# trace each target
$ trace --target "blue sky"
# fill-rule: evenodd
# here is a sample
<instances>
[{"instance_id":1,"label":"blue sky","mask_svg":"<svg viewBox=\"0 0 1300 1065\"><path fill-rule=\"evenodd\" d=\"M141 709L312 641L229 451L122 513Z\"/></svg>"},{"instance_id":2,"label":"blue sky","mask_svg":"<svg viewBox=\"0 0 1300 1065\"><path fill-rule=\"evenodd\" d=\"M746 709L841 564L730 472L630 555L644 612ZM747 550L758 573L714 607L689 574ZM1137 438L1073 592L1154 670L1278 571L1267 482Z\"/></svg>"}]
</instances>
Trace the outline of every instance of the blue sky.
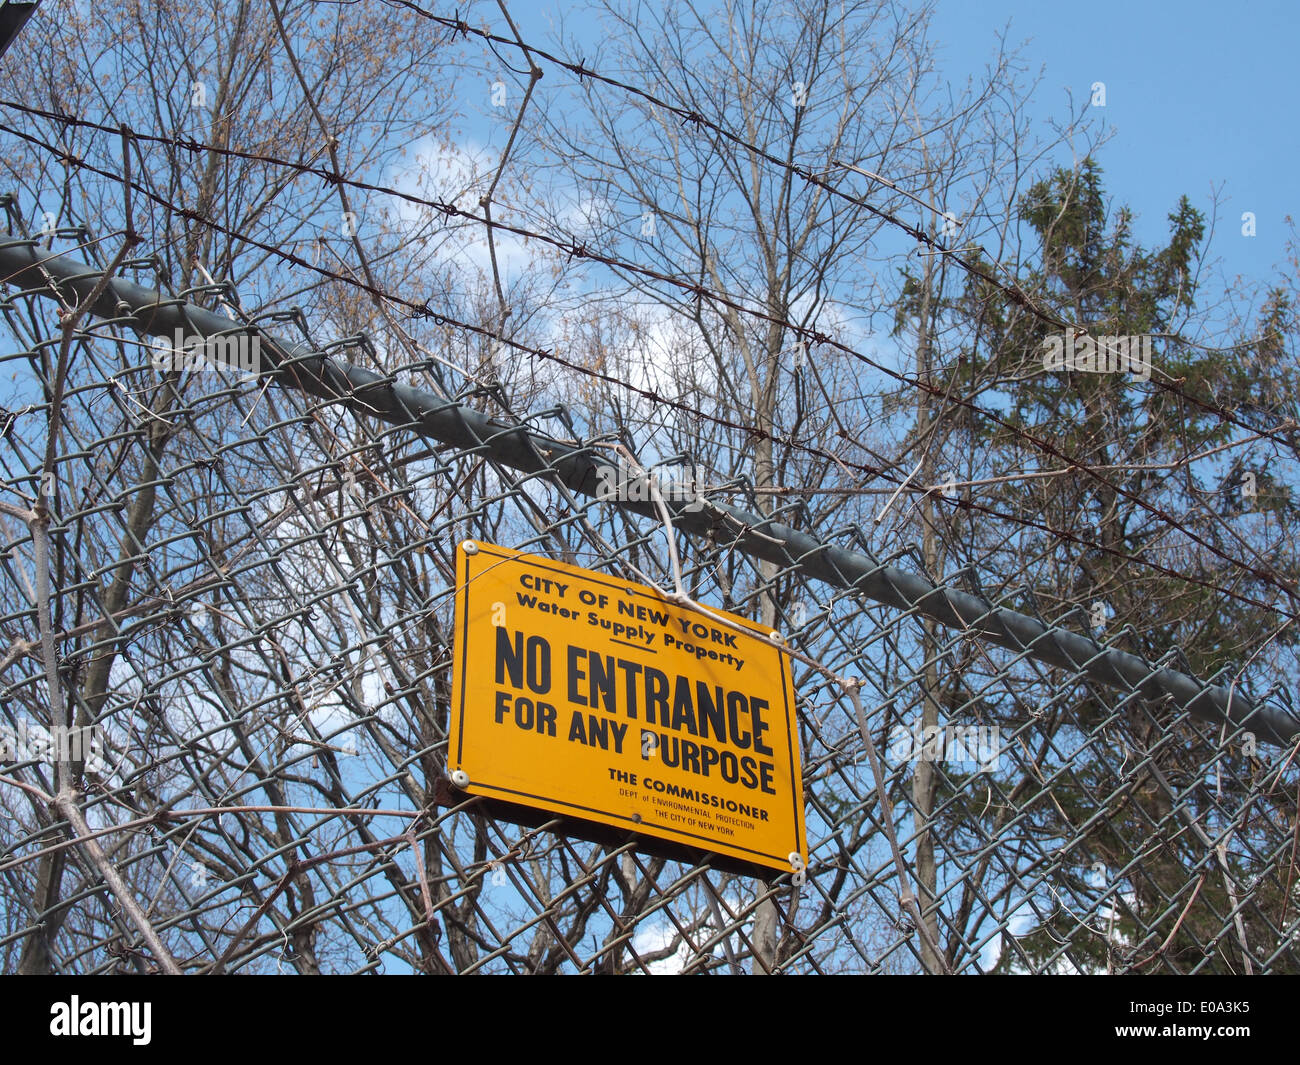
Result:
<instances>
[{"instance_id":1,"label":"blue sky","mask_svg":"<svg viewBox=\"0 0 1300 1065\"><path fill-rule=\"evenodd\" d=\"M994 46L995 32L1009 25L1008 43L1029 42L1024 50L1032 71L1045 70L1034 104L1044 114L1065 112L1067 88L1079 103L1088 99L1093 82L1106 83L1105 119L1116 133L1100 155L1109 192L1136 212L1138 238L1149 244L1166 235L1165 216L1182 193L1209 216L1212 187L1221 187L1224 197L1210 248L1227 275L1266 280L1284 260L1288 213L1300 220L1296 194L1300 164L1300 125L1294 115L1297 94L1295 48L1300 42L1300 6L1280 0L1247 0L1229 4L1190 0L1164 4L1135 0L1094 0L1079 4L1025 0L940 0L932 30L945 72L955 81L978 72ZM1242 237L1241 214L1255 212L1257 236Z\"/></svg>"},{"instance_id":2,"label":"blue sky","mask_svg":"<svg viewBox=\"0 0 1300 1065\"><path fill-rule=\"evenodd\" d=\"M1009 44L1021 44L1029 72L1044 71L1033 105L1036 119L1067 113L1067 89L1078 104L1089 99L1093 82L1106 83L1105 120L1115 131L1100 156L1110 195L1136 212L1136 238L1149 245L1167 236L1166 216L1184 192L1210 219L1213 189L1221 189L1220 209L1209 248L1225 276L1267 281L1284 262L1288 213L1300 220L1294 175L1300 167L1300 125L1293 116L1296 97L1294 48L1300 41L1300 6L1292 0L1243 0L1230 4L1191 0L1156 3L1145 0L1099 0L1070 4L1054 0L939 0L931 29L944 75L957 84L982 71L999 31L1007 29ZM512 4L512 14L526 38L541 40L558 17L572 31L584 5L554 0L541 4ZM1256 237L1242 236L1242 212L1255 212Z\"/></svg>"}]
</instances>

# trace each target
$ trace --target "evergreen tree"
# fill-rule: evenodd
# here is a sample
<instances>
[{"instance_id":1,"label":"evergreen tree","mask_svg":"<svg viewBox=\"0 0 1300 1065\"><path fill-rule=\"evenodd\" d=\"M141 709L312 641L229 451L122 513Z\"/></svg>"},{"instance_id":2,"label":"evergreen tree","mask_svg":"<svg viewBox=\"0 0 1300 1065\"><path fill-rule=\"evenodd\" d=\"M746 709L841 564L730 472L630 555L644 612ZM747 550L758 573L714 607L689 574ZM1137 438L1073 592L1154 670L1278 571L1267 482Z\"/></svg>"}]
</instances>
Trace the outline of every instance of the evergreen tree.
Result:
<instances>
[{"instance_id":1,"label":"evergreen tree","mask_svg":"<svg viewBox=\"0 0 1300 1065\"><path fill-rule=\"evenodd\" d=\"M1264 446L1287 447L1286 395L1295 373L1285 354L1295 326L1286 294L1273 292L1251 336L1225 349L1183 339L1205 320L1196 303L1206 222L1184 196L1169 216L1169 238L1162 247L1144 248L1134 238L1131 212L1108 207L1100 167L1091 159L1039 181L1019 203L1019 216L1034 251L1018 282L1036 311L975 276L954 293L927 292L923 276L906 276L899 323L929 303L938 322L933 377L942 394L946 453L981 456L981 481L964 499L1025 522L1011 538L956 510L947 519L947 540L966 543L981 572L1029 575L1018 590L1043 617L1154 661L1180 647L1185 668L1252 694L1276 681L1275 666L1294 653L1300 631L1279 624L1295 607L1295 546L1288 533L1300 513L1280 464L1265 457ZM1258 957L1273 953L1272 927L1281 923L1288 885L1263 883L1239 922L1231 911L1286 839L1265 809L1254 823L1223 824L1216 805L1226 790L1252 789L1251 737L1243 735L1231 758L1216 757L1217 732L1175 716L1170 709L1086 684L1062 670L1029 679L1016 698L993 699L956 670L944 686L947 710L996 718L1013 731L1036 709L1041 723L1026 739L1041 743L1041 780L1070 763L1050 792L1032 779L1000 780L1008 803L988 823L1021 817L1029 854L1088 829L1077 849L1077 876L1069 883L1026 888L1036 920L1000 958L1001 969L1040 968L1159 968L1158 955L1178 971L1243 971L1239 943L1244 937ZM938 795L942 837L980 813ZM1128 353L1139 371L1098 372L1098 353ZM1124 760L1147 767L1122 794L1109 794ZM1095 936L1068 935L1082 918L1098 930Z\"/></svg>"}]
</instances>

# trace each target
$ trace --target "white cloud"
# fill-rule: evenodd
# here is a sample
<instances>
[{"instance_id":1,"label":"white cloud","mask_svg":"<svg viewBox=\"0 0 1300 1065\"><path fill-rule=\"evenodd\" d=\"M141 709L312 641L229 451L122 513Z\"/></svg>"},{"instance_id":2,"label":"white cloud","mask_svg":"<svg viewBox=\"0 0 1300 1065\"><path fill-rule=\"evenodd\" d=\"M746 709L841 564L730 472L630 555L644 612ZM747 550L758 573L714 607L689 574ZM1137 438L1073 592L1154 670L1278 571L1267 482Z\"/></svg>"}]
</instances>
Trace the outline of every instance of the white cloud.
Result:
<instances>
[{"instance_id":1,"label":"white cloud","mask_svg":"<svg viewBox=\"0 0 1300 1065\"><path fill-rule=\"evenodd\" d=\"M415 144L411 163L388 174L387 182L392 188L425 201L453 206L458 210L482 216L481 198L489 189L499 161L499 152L471 139L452 146L428 136ZM485 225L454 217L448 218L435 207L389 194L385 203L403 230L428 232L430 221L445 237L434 249L437 260L478 270L485 278L491 275L491 254ZM498 265L504 284L531 266L535 252L518 235L497 230L493 237ZM528 227L497 204L493 210L493 221Z\"/></svg>"}]
</instances>

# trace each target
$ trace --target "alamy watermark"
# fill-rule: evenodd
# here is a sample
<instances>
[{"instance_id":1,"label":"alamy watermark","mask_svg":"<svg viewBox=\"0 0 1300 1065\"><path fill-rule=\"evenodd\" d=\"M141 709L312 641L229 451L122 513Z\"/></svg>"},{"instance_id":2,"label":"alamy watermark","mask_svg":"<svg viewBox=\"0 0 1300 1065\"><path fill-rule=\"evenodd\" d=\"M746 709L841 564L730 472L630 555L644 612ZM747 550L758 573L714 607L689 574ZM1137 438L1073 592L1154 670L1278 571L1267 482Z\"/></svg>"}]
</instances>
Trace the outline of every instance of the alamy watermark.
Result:
<instances>
[{"instance_id":1,"label":"alamy watermark","mask_svg":"<svg viewBox=\"0 0 1300 1065\"><path fill-rule=\"evenodd\" d=\"M71 995L69 1001L54 1002L50 1007L49 1031L52 1036L89 1037L105 1036L112 1037L129 1037L134 1045L143 1046L151 1042L151 1002L109 1002L81 1001L78 995Z\"/></svg>"},{"instance_id":2,"label":"alamy watermark","mask_svg":"<svg viewBox=\"0 0 1300 1065\"><path fill-rule=\"evenodd\" d=\"M235 370L246 376L257 376L260 372L260 337L256 335L236 334L217 336L190 335L178 327L171 338L159 338L150 345L151 362L159 372L224 368Z\"/></svg>"},{"instance_id":3,"label":"alamy watermark","mask_svg":"<svg viewBox=\"0 0 1300 1065\"><path fill-rule=\"evenodd\" d=\"M657 497L667 501L691 502L697 500L704 485L703 470L699 467L663 467L653 466L646 470L631 465L621 458L615 464L603 463L597 465L596 497L601 500L613 500L639 502L652 502Z\"/></svg>"},{"instance_id":4,"label":"alamy watermark","mask_svg":"<svg viewBox=\"0 0 1300 1065\"><path fill-rule=\"evenodd\" d=\"M887 758L892 765L912 761L939 762L952 765L965 765L973 767L979 772L997 771L1002 768L1000 734L1000 727L996 725L972 725L952 724L923 726L918 721L910 727L900 724L891 729Z\"/></svg>"},{"instance_id":5,"label":"alamy watermark","mask_svg":"<svg viewBox=\"0 0 1300 1065\"><path fill-rule=\"evenodd\" d=\"M1152 369L1152 348L1150 335L1122 335L1093 337L1083 334L1076 337L1073 331L1067 331L1064 336L1057 335L1047 338L1042 345L1042 363L1044 371L1065 370L1093 373L1130 373L1145 381L1150 380Z\"/></svg>"},{"instance_id":6,"label":"alamy watermark","mask_svg":"<svg viewBox=\"0 0 1300 1065\"><path fill-rule=\"evenodd\" d=\"M52 765L61 762L83 762L91 771L102 772L108 768L104 760L105 747L102 729L96 726L72 727L57 725L49 728L35 724L24 718L19 720L14 727L0 725L0 763L33 761Z\"/></svg>"}]
</instances>

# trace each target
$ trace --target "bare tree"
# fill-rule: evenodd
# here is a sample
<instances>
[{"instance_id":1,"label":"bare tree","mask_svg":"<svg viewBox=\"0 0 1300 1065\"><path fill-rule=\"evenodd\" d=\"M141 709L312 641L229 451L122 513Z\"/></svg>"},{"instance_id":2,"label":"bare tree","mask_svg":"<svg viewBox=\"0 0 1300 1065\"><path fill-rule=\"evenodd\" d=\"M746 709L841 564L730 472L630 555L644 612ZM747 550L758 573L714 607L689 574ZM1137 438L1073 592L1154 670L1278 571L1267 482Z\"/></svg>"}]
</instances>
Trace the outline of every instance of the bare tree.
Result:
<instances>
[{"instance_id":1,"label":"bare tree","mask_svg":"<svg viewBox=\"0 0 1300 1065\"><path fill-rule=\"evenodd\" d=\"M444 81L432 75L449 61L446 35L414 34L409 20L393 12L270 10L249 3L158 5L123 2L86 12L71 5L41 10L4 66L5 96L33 103L7 138L5 161L11 212L55 252L105 254L142 245L149 254L107 271L136 277L234 317L302 306L346 337L366 329L383 340L368 356L382 366L388 344L410 346L429 324L395 325L374 296L417 279L427 292L437 275L438 222L424 221L426 255L398 252L404 241L382 197L348 199L346 184L318 176L382 180L412 137L440 141L438 117L449 114ZM320 701L347 706L347 670L315 675L315 701L304 693L304 655L320 662L319 632L268 657L237 651L246 619L222 605L219 574L247 555L244 521L204 520L169 488L180 470L195 471L209 502L232 498L254 483L304 483L307 495L261 515L261 534L275 539L295 523L327 525L374 491L359 447L318 418L310 428L334 470L310 472L295 463L292 443L263 466L236 446L215 463L212 449L239 436L212 404L227 386L209 373L155 368L154 351L119 334L79 331L57 372L71 389L86 372L120 382L107 404L47 395L42 411L49 453L58 457L39 487L57 517L49 577L69 719L52 718L48 692L21 683L10 716L25 708L40 725L107 732L117 764L76 762L74 786L89 795L129 781L126 814L147 817L185 800L215 805L235 781L191 777L175 763L195 735L252 771L291 753ZM220 831L181 837L176 857L158 867L132 860L128 880L158 913L187 909L194 885L231 876L262 848L280 854L293 872L271 893L240 889L259 912L309 913L318 902L291 814L245 821L243 843ZM68 850L53 848L5 889L18 911L41 916L15 967L23 973L63 968L110 917L72 902L98 874L87 867L70 887ZM270 614L289 610L311 573L250 573ZM320 970L313 922L293 934L292 962L304 972ZM192 601L164 630L130 622L178 594ZM99 440L106 462L87 471L64 458L77 440ZM339 802L341 773L326 749L327 768L312 785L321 802ZM289 782L267 771L260 801L282 809L294 805ZM339 648L364 642L361 616L331 617ZM104 521L83 507L108 495L122 523ZM18 326L34 345L49 337L43 322ZM190 933L207 942L217 929L190 918ZM336 547L363 566L351 532ZM205 664L178 668L182 643ZM286 253L308 268L293 277L281 268ZM275 409L274 395L252 396L251 408ZM370 593L368 622L385 613ZM406 883L394 883L415 908L419 901ZM243 708L260 702L266 709L250 718ZM11 487L28 479L10 466ZM36 398L20 388L14 407ZM326 498L332 485L343 512Z\"/></svg>"}]
</instances>

